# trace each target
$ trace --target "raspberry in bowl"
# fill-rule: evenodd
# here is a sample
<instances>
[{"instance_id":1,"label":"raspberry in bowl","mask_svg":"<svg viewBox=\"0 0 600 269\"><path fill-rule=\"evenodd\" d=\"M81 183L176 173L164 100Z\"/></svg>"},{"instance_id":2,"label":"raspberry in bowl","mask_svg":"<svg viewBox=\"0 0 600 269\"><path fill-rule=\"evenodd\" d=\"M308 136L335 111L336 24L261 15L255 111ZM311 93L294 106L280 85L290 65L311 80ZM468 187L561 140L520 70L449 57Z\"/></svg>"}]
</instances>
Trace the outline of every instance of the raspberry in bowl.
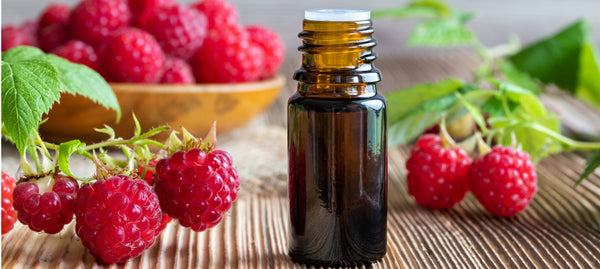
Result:
<instances>
[{"instance_id":1,"label":"raspberry in bowl","mask_svg":"<svg viewBox=\"0 0 600 269\"><path fill-rule=\"evenodd\" d=\"M277 73L283 61L284 47L278 34L267 27L258 25L241 25L238 19L239 13L234 5L224 0L199 0L194 3L186 4L173 0L83 0L70 9L70 17L60 21L68 31L63 44L53 44L52 53L76 63L86 65L102 75L114 91L122 110L122 119L117 123L115 113L82 97L65 94L47 115L48 120L39 129L45 139L58 142L76 138L92 141L107 139L106 135L96 132L93 128L103 128L105 124L114 127L117 136L130 137L134 125L133 112L141 124L143 131L165 124L172 126L182 125L195 135L205 133L214 121L218 122L219 132L225 132L242 125L269 107L285 83L285 79ZM105 7L115 7L116 13L103 13ZM69 6L60 6L61 14L69 11Z\"/></svg>"}]
</instances>

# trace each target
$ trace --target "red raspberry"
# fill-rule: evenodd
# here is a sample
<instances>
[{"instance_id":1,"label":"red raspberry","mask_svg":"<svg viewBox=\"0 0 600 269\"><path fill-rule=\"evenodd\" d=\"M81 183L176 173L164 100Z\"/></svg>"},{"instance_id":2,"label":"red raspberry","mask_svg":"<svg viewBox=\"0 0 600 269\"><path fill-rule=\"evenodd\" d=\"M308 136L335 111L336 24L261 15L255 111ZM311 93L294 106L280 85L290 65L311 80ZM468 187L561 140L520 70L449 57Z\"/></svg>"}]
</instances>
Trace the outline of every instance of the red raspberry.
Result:
<instances>
[{"instance_id":1,"label":"red raspberry","mask_svg":"<svg viewBox=\"0 0 600 269\"><path fill-rule=\"evenodd\" d=\"M148 165L142 165L138 168L137 172L140 178L147 182L150 186L154 186L154 174L155 168L157 161L153 160L148 163Z\"/></svg>"},{"instance_id":2,"label":"red raspberry","mask_svg":"<svg viewBox=\"0 0 600 269\"><path fill-rule=\"evenodd\" d=\"M48 52L65 43L69 40L68 25L71 10L68 5L57 3L52 3L43 11L38 21L37 37L39 41L40 48L45 51Z\"/></svg>"},{"instance_id":3,"label":"red raspberry","mask_svg":"<svg viewBox=\"0 0 600 269\"><path fill-rule=\"evenodd\" d=\"M99 61L96 53L93 47L81 41L77 40L72 40L68 42L52 51L52 53L56 55L66 59L74 63L82 64L87 66L97 71L99 70Z\"/></svg>"},{"instance_id":4,"label":"red raspberry","mask_svg":"<svg viewBox=\"0 0 600 269\"><path fill-rule=\"evenodd\" d=\"M167 57L165 61L165 69L162 77L160 83L171 84L194 84L195 80L191 66L183 60L181 59L171 57Z\"/></svg>"},{"instance_id":5,"label":"red raspberry","mask_svg":"<svg viewBox=\"0 0 600 269\"><path fill-rule=\"evenodd\" d=\"M201 13L194 9L184 6L174 5L168 6L158 6L145 10L140 17L138 26L142 29L147 31L153 35L159 43L166 54L184 59L189 59L197 49L201 46L206 35L206 17Z\"/></svg>"},{"instance_id":6,"label":"red raspberry","mask_svg":"<svg viewBox=\"0 0 600 269\"><path fill-rule=\"evenodd\" d=\"M58 23L63 24L68 24L69 20L71 9L68 5L61 3L51 3L43 10L38 20L38 27L45 27L54 24Z\"/></svg>"},{"instance_id":7,"label":"red raspberry","mask_svg":"<svg viewBox=\"0 0 600 269\"><path fill-rule=\"evenodd\" d=\"M42 231L51 234L59 233L65 225L72 221L76 195L79 188L77 181L70 177L60 174L55 176L53 185L51 182L51 190L40 192L40 188L33 182L24 182L20 183L16 186L13 194L14 202L14 207L18 214L18 218L21 223L28 225L30 229L37 232ZM47 176L37 182L42 187L46 187L48 183L45 181L53 179L49 176Z\"/></svg>"},{"instance_id":8,"label":"red raspberry","mask_svg":"<svg viewBox=\"0 0 600 269\"><path fill-rule=\"evenodd\" d=\"M201 231L213 227L221 221L225 212L229 210L233 202L237 197L239 186L239 180L237 172L232 166L231 156L227 152L220 150L215 150L208 154L199 149L192 149L187 151L178 151L168 158L159 160L156 166L156 192L159 198L163 211L179 221L182 226L191 228L195 231Z\"/></svg>"},{"instance_id":9,"label":"red raspberry","mask_svg":"<svg viewBox=\"0 0 600 269\"><path fill-rule=\"evenodd\" d=\"M1 50L5 51L14 47L23 45L32 46L37 46L37 39L35 35L35 29L29 22L20 26L8 25L2 27L1 40Z\"/></svg>"},{"instance_id":10,"label":"red raspberry","mask_svg":"<svg viewBox=\"0 0 600 269\"><path fill-rule=\"evenodd\" d=\"M120 29L129 25L131 20L131 14L126 0L82 0L74 9L71 14L69 25L70 35L75 38L79 39L89 44L99 44L115 32Z\"/></svg>"},{"instance_id":11,"label":"red raspberry","mask_svg":"<svg viewBox=\"0 0 600 269\"><path fill-rule=\"evenodd\" d=\"M3 172L1 172L2 206L1 213L2 220L1 223L1 233L3 234L7 233L12 230L17 220L17 213L13 207L13 191L15 188L15 179L7 175Z\"/></svg>"},{"instance_id":12,"label":"red raspberry","mask_svg":"<svg viewBox=\"0 0 600 269\"><path fill-rule=\"evenodd\" d=\"M122 82L158 83L163 73L164 55L159 45L152 35L144 31L134 28L124 28L108 39L101 53L101 64L102 70L105 76L109 81Z\"/></svg>"},{"instance_id":13,"label":"red raspberry","mask_svg":"<svg viewBox=\"0 0 600 269\"><path fill-rule=\"evenodd\" d=\"M191 64L194 72L197 83L228 83L252 81L257 80L261 74L263 62L263 51L256 45L250 41L248 34L243 28L237 26L224 29L218 32L214 31L210 32L205 41L203 46L199 49L191 60Z\"/></svg>"},{"instance_id":14,"label":"red raspberry","mask_svg":"<svg viewBox=\"0 0 600 269\"><path fill-rule=\"evenodd\" d=\"M487 211L494 215L504 217L510 217L525 209L535 194L537 187L537 181L535 169L529 155L525 152L513 149L508 147L496 146L487 154L474 160L468 177L468 183L474 195Z\"/></svg>"},{"instance_id":15,"label":"red raspberry","mask_svg":"<svg viewBox=\"0 0 600 269\"><path fill-rule=\"evenodd\" d=\"M75 206L76 226L76 232L83 244L96 258L108 263L117 263L126 261L131 258L139 256L145 250L152 246L160 231L162 214L157 196L146 182L142 180L133 180L126 176L121 175L111 177L106 180L99 180L93 183L83 184L78 193L78 198Z\"/></svg>"},{"instance_id":16,"label":"red raspberry","mask_svg":"<svg viewBox=\"0 0 600 269\"><path fill-rule=\"evenodd\" d=\"M284 55L284 47L280 36L275 32L265 27L257 25L247 26L246 30L249 34L250 40L261 48L264 54L264 63L262 72L259 78L268 78L274 75L282 64Z\"/></svg>"},{"instance_id":17,"label":"red raspberry","mask_svg":"<svg viewBox=\"0 0 600 269\"><path fill-rule=\"evenodd\" d=\"M192 7L204 14L208 20L208 31L219 31L223 28L226 28L237 25L239 20L239 15L236 6L226 1L220 0L202 0L192 5Z\"/></svg>"},{"instance_id":18,"label":"red raspberry","mask_svg":"<svg viewBox=\"0 0 600 269\"><path fill-rule=\"evenodd\" d=\"M133 16L134 20L134 22L137 22L137 20L140 14L146 9L152 8L158 6L165 6L175 4L175 0L129 0L129 7Z\"/></svg>"},{"instance_id":19,"label":"red raspberry","mask_svg":"<svg viewBox=\"0 0 600 269\"><path fill-rule=\"evenodd\" d=\"M405 164L408 171L407 179L409 194L415 197L417 204L434 209L449 209L459 202L463 199L468 190L466 179L471 164L471 160L463 149L459 148L444 148L441 140L438 135L427 134L420 137L416 145L411 151L410 157Z\"/></svg>"},{"instance_id":20,"label":"red raspberry","mask_svg":"<svg viewBox=\"0 0 600 269\"><path fill-rule=\"evenodd\" d=\"M140 176L140 178L147 182L150 186L154 186L154 172L157 161L150 161L148 165L149 166L143 166L138 168L138 173ZM161 223L160 231L161 231L165 229L167 225L172 219L168 214L163 213Z\"/></svg>"}]
</instances>

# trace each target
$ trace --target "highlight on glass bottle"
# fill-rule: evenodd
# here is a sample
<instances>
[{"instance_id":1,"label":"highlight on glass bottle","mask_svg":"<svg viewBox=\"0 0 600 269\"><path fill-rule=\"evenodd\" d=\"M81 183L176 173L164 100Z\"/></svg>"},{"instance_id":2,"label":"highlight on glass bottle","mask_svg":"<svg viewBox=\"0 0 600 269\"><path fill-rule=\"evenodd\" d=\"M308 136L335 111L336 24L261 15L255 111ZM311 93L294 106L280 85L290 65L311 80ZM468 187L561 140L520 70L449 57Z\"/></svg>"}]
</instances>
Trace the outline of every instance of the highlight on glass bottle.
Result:
<instances>
[{"instance_id":1,"label":"highlight on glass bottle","mask_svg":"<svg viewBox=\"0 0 600 269\"><path fill-rule=\"evenodd\" d=\"M383 96L377 92L377 82L381 81L381 73L371 63L378 57L372 49L378 42L372 37L373 29L369 11L359 10L307 10L303 23L303 31L298 35L301 39L302 65L293 76L298 82L297 92L288 100L288 135L290 226L289 254L294 261L305 264L339 266L365 264L381 259L386 252L387 210L387 163L386 102Z\"/></svg>"}]
</instances>

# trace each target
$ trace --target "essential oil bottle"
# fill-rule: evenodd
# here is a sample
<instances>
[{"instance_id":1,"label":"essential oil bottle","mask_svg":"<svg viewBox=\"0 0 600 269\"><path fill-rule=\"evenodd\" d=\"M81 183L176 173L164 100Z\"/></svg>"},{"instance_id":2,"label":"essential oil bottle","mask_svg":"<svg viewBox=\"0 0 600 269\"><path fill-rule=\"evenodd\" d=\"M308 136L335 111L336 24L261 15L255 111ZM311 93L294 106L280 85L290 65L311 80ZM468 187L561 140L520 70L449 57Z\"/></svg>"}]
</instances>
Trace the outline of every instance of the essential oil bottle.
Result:
<instances>
[{"instance_id":1,"label":"essential oil bottle","mask_svg":"<svg viewBox=\"0 0 600 269\"><path fill-rule=\"evenodd\" d=\"M301 39L302 65L293 76L298 82L297 92L288 100L288 140L290 223L289 254L294 262L322 266L346 266L368 264L382 258L386 251L387 213L387 161L386 100L377 90L377 84L381 79L381 74L372 63L378 57L372 49L378 44L372 36L374 31L369 11L363 10L306 10L302 31L299 35Z\"/></svg>"}]
</instances>

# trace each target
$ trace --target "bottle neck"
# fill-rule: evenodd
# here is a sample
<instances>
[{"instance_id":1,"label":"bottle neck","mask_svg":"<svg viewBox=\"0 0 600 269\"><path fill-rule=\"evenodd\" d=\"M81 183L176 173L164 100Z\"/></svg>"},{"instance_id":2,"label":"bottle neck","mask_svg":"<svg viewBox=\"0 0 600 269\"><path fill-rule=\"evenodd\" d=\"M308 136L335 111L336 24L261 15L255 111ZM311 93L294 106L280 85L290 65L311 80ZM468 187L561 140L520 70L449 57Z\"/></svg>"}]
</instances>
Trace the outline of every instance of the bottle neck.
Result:
<instances>
[{"instance_id":1,"label":"bottle neck","mask_svg":"<svg viewBox=\"0 0 600 269\"><path fill-rule=\"evenodd\" d=\"M303 31L298 35L302 40L302 45L298 48L302 53L302 66L294 73L294 79L299 81L298 92L303 95L318 97L364 97L376 95L376 83L381 81L381 73L374 66L372 62L377 58L377 54L372 50L378 43L372 36L374 31L371 20L351 21L319 21L303 20Z\"/></svg>"}]
</instances>

